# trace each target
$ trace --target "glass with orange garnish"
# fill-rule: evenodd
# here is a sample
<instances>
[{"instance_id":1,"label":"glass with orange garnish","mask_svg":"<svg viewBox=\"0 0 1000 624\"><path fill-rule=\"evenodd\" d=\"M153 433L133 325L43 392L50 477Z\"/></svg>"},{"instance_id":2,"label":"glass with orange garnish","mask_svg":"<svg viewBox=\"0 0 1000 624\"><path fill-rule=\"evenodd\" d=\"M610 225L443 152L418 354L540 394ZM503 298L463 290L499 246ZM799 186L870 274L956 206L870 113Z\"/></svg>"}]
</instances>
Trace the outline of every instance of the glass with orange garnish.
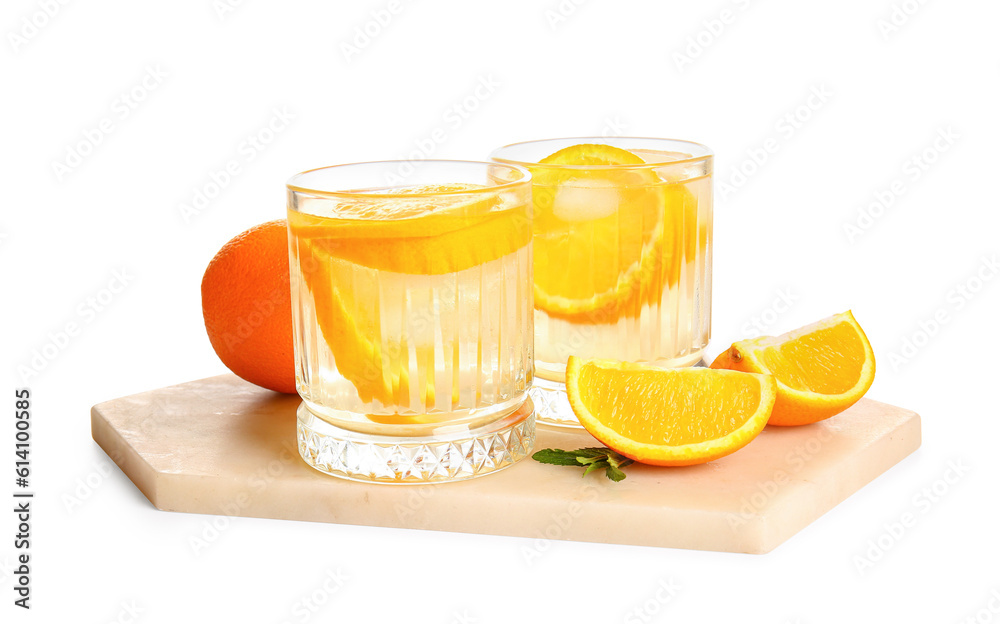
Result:
<instances>
[{"instance_id":1,"label":"glass with orange garnish","mask_svg":"<svg viewBox=\"0 0 1000 624\"><path fill-rule=\"evenodd\" d=\"M662 367L685 367L700 363L710 335L712 222L712 152L703 145L670 139L585 137L524 142L502 147L491 154L494 162L526 167L532 174L534 221L535 384L531 391L539 422L579 426L566 398L564 382L567 361L570 355L650 364Z\"/></svg>"},{"instance_id":2,"label":"glass with orange garnish","mask_svg":"<svg viewBox=\"0 0 1000 624\"><path fill-rule=\"evenodd\" d=\"M533 406L527 392L533 380L530 173L522 168L494 163L456 161L388 162L332 166L297 174L288 183L288 224L297 388L303 400L298 412L298 446L304 461L322 472L354 480L396 483L420 483L466 479L503 469L530 454L534 439Z\"/></svg>"}]
</instances>

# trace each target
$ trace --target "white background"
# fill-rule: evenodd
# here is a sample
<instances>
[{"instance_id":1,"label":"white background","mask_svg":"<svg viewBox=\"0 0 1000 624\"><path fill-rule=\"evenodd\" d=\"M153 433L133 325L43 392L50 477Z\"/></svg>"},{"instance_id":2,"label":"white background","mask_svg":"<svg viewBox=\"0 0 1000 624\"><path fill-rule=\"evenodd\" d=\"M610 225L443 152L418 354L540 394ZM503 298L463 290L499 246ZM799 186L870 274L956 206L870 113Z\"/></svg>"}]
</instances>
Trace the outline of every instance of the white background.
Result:
<instances>
[{"instance_id":1,"label":"white background","mask_svg":"<svg viewBox=\"0 0 1000 624\"><path fill-rule=\"evenodd\" d=\"M128 621L127 603L142 610L136 621L298 621L293 604L319 587L328 569L349 577L313 621L623 621L638 607L659 610L649 621L957 622L983 608L980 621L1000 621L989 609L991 592L1000 590L997 483L1000 412L996 399L1000 281L988 263L1000 250L996 192L1000 54L996 45L997 3L900 0L652 2L461 1L243 2L220 14L221 2L69 2L47 19L36 0L6 0L3 12L0 258L5 395L26 384L34 391L34 608L28 615L11 607L12 513L0 518L0 612L4 621ZM562 542L529 564L524 555L532 540L236 518L210 548L196 556L189 544L212 517L157 512L115 467L105 479L108 460L90 438L89 407L103 400L225 372L209 345L200 315L199 284L205 265L223 243L248 226L284 216L284 181L299 170L343 162L409 157L439 129L433 157L482 159L496 146L520 140L605 133L692 139L717 152L713 356L760 323L775 334L851 307L872 341L880 367L869 397L917 410L923 417L924 447L766 557ZM241 170L207 206L185 220L179 209L233 158ZM82 328L40 371L18 372L71 321ZM0 495L13 489L12 419L4 418ZM260 150L240 146L267 126L277 108L294 117ZM99 313L82 310L119 271L128 283ZM950 461L971 467L930 504L921 492L944 478ZM654 603L658 583L672 580L681 587L667 605ZM895 539L884 528L911 511L917 523ZM948 319L929 337L919 325L943 313ZM107 119L96 146L79 145ZM81 162L67 165L68 149L86 152ZM792 305L773 305L783 292Z\"/></svg>"}]
</instances>

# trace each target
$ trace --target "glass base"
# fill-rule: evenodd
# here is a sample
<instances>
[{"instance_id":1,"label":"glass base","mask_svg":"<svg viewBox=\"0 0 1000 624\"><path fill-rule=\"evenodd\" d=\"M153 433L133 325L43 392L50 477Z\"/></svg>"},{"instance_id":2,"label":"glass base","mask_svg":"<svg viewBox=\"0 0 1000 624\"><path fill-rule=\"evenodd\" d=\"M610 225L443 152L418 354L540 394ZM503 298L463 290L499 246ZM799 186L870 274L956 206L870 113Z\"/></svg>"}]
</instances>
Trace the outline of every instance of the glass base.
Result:
<instances>
[{"instance_id":1,"label":"glass base","mask_svg":"<svg viewBox=\"0 0 1000 624\"><path fill-rule=\"evenodd\" d=\"M535 405L535 417L538 422L554 426L582 428L569 402L564 382L546 380L535 376L532 386L529 390L529 394Z\"/></svg>"},{"instance_id":2,"label":"glass base","mask_svg":"<svg viewBox=\"0 0 1000 624\"><path fill-rule=\"evenodd\" d=\"M576 428L582 428L570 405L566 391L565 383L558 381L549 380L536 376L528 393L535 405L535 417L537 422L554 426ZM696 361L684 365L695 367L708 367L707 363L699 353Z\"/></svg>"},{"instance_id":3,"label":"glass base","mask_svg":"<svg viewBox=\"0 0 1000 624\"><path fill-rule=\"evenodd\" d=\"M316 470L334 476L355 481L400 484L421 484L465 480L501 470L528 456L533 450L535 435L534 407L531 398L526 398L521 407L503 418L484 426L471 429L464 427L448 432L438 433L431 437L400 437L366 434L339 428L311 413L303 402L297 412L297 436L299 452L304 461Z\"/></svg>"}]
</instances>

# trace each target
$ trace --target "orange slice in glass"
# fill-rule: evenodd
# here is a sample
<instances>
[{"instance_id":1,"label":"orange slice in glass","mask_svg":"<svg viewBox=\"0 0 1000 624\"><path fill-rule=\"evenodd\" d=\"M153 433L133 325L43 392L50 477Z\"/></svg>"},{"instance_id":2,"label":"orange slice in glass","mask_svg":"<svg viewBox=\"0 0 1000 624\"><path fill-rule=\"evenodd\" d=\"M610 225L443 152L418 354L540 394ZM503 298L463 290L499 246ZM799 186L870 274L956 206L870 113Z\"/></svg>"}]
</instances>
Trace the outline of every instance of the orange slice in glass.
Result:
<instances>
[{"instance_id":1,"label":"orange slice in glass","mask_svg":"<svg viewBox=\"0 0 1000 624\"><path fill-rule=\"evenodd\" d=\"M676 283L680 269L679 253L683 220L698 209L696 199L682 184L667 184L650 168L643 168L644 160L628 150L601 144L582 144L565 148L541 160L539 165L532 167L534 206L534 287L536 307L551 315L579 323L612 323L625 315L637 316L643 304L659 300L665 284ZM568 167L548 167L544 165L564 165ZM609 165L626 165L620 169Z\"/></svg>"},{"instance_id":2,"label":"orange slice in glass","mask_svg":"<svg viewBox=\"0 0 1000 624\"><path fill-rule=\"evenodd\" d=\"M291 241L298 258L298 269L312 299L316 322L335 360L338 372L354 385L362 402L378 401L384 406L406 406L410 401L409 357L411 346L420 362L434 362L434 344L410 345L382 337L378 303L378 276L373 270L412 275L440 275L476 267L521 249L531 241L530 208L505 206L499 192L449 195L481 188L475 184L405 188L412 198L384 195L338 206L335 218L289 211L288 219ZM434 403L434 386L429 380L418 392L423 405ZM447 193L442 197L429 197L436 193Z\"/></svg>"},{"instance_id":3,"label":"orange slice in glass","mask_svg":"<svg viewBox=\"0 0 1000 624\"><path fill-rule=\"evenodd\" d=\"M308 242L317 252L375 269L412 274L433 275L460 271L501 257L526 245L531 237L530 213L527 206L513 207L503 201L502 195L484 186L468 184L451 184L393 189L390 195L372 194L371 200L358 195L337 204L331 215L323 216L289 211L288 222L292 236Z\"/></svg>"}]
</instances>

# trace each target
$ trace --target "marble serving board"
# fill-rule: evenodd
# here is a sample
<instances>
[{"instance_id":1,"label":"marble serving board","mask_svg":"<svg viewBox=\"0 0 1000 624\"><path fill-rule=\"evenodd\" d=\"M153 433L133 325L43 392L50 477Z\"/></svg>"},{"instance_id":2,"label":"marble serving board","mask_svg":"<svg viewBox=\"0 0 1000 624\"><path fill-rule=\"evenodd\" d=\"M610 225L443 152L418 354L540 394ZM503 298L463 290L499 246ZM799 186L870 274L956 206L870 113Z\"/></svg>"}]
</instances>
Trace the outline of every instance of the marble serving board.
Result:
<instances>
[{"instance_id":1,"label":"marble serving board","mask_svg":"<svg viewBox=\"0 0 1000 624\"><path fill-rule=\"evenodd\" d=\"M865 399L831 420L803 427L768 427L748 446L734 454L706 465L680 468L629 466L626 480L615 484L599 473L582 478L580 469L540 464L528 458L503 471L468 481L433 485L391 485L351 482L318 473L299 459L295 439L295 412L300 399L263 390L229 374L146 392L98 404L92 408L92 436L157 509L171 511L568 540L763 554L772 550L917 449L921 442L920 416L912 411ZM597 444L587 432L538 425L536 448L572 449Z\"/></svg>"}]
</instances>

